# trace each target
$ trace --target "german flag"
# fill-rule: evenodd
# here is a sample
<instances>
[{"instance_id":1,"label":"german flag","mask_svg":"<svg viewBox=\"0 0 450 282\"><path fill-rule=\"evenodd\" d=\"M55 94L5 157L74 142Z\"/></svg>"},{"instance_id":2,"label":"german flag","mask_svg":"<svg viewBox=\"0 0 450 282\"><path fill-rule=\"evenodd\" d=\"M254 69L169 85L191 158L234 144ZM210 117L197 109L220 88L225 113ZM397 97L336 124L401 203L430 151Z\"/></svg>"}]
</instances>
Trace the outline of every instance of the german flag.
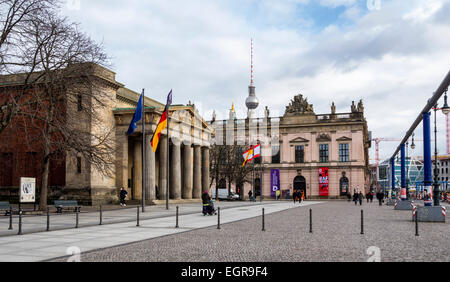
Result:
<instances>
[{"instance_id":1,"label":"german flag","mask_svg":"<svg viewBox=\"0 0 450 282\"><path fill-rule=\"evenodd\" d=\"M168 95L166 106L165 105L164 111L158 124L153 136L151 140L151 145L153 149L154 152L156 152L157 148L160 138L160 136L163 130L167 127L168 121L168 109L170 105L172 102L172 90L171 90Z\"/></svg>"}]
</instances>

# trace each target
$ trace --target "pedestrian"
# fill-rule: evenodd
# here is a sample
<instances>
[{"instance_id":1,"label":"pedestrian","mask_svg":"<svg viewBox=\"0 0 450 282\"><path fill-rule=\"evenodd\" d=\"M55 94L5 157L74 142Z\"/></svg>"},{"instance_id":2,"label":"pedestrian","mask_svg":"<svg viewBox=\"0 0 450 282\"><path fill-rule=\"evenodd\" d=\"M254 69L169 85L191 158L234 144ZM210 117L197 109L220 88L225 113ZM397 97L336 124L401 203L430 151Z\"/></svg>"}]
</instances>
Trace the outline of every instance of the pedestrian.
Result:
<instances>
[{"instance_id":1,"label":"pedestrian","mask_svg":"<svg viewBox=\"0 0 450 282\"><path fill-rule=\"evenodd\" d=\"M280 190L276 190L275 194L276 196L277 201L280 197L281 193L281 191Z\"/></svg>"},{"instance_id":2,"label":"pedestrian","mask_svg":"<svg viewBox=\"0 0 450 282\"><path fill-rule=\"evenodd\" d=\"M369 203L370 199L370 192L366 194L367 203Z\"/></svg>"},{"instance_id":3,"label":"pedestrian","mask_svg":"<svg viewBox=\"0 0 450 282\"><path fill-rule=\"evenodd\" d=\"M128 192L126 191L124 187L121 187L120 196L120 205L122 206L126 206L126 204L125 200L127 196Z\"/></svg>"},{"instance_id":4,"label":"pedestrian","mask_svg":"<svg viewBox=\"0 0 450 282\"><path fill-rule=\"evenodd\" d=\"M355 192L353 195L353 200L355 204L356 207L358 200L358 198L359 194Z\"/></svg>"},{"instance_id":5,"label":"pedestrian","mask_svg":"<svg viewBox=\"0 0 450 282\"><path fill-rule=\"evenodd\" d=\"M156 199L159 199L159 190L157 185L155 185L155 195Z\"/></svg>"},{"instance_id":6,"label":"pedestrian","mask_svg":"<svg viewBox=\"0 0 450 282\"><path fill-rule=\"evenodd\" d=\"M250 189L248 193L249 199L249 201L252 201L252 196L253 194L251 190Z\"/></svg>"},{"instance_id":7,"label":"pedestrian","mask_svg":"<svg viewBox=\"0 0 450 282\"><path fill-rule=\"evenodd\" d=\"M360 190L358 197L360 205L361 206L362 206L363 196L362 192Z\"/></svg>"},{"instance_id":8,"label":"pedestrian","mask_svg":"<svg viewBox=\"0 0 450 282\"><path fill-rule=\"evenodd\" d=\"M377 192L376 196L379 202L379 206L382 206L383 197L384 195L383 193L379 191L380 192Z\"/></svg>"},{"instance_id":9,"label":"pedestrian","mask_svg":"<svg viewBox=\"0 0 450 282\"><path fill-rule=\"evenodd\" d=\"M374 196L372 192L370 192L370 202L373 203L373 200Z\"/></svg>"}]
</instances>

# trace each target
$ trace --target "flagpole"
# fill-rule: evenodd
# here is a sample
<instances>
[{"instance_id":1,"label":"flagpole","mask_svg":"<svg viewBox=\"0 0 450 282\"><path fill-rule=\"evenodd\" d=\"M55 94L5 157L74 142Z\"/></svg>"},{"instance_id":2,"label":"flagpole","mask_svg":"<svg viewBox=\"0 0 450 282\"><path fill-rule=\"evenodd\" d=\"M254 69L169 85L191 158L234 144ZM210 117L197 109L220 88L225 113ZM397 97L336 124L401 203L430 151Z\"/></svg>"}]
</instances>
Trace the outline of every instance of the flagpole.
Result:
<instances>
[{"instance_id":1,"label":"flagpole","mask_svg":"<svg viewBox=\"0 0 450 282\"><path fill-rule=\"evenodd\" d=\"M167 171L166 176L166 210L169 210L169 184L170 186L169 177L170 172L169 167L170 147L169 130L169 125L170 121L169 116L169 110L170 106L167 102L167 152L166 171Z\"/></svg>"},{"instance_id":2,"label":"flagpole","mask_svg":"<svg viewBox=\"0 0 450 282\"><path fill-rule=\"evenodd\" d=\"M142 212L145 212L145 201L146 193L145 195L146 183L146 165L145 167L146 161L145 163L146 157L146 141L145 139L146 135L145 128L145 119L144 112L145 114L144 107L145 103L144 102L144 97L145 97L144 93L145 89L143 89L142 92L142 143Z\"/></svg>"}]
</instances>

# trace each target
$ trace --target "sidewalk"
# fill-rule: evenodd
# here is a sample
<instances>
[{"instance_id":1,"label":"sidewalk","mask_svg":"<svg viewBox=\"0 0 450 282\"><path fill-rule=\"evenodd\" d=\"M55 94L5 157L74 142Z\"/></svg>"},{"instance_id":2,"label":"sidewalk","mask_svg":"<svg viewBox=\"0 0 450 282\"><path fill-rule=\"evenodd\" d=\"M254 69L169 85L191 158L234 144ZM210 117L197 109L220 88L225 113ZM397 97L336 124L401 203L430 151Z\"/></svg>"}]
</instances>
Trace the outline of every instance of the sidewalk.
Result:
<instances>
[{"instance_id":1,"label":"sidewalk","mask_svg":"<svg viewBox=\"0 0 450 282\"><path fill-rule=\"evenodd\" d=\"M99 226L98 224L90 227L36 233L19 236L8 236L0 237L0 261L38 261L47 260L68 255L68 248L74 246L83 252L135 242L162 236L174 234L217 225L217 216L203 216L198 205L191 205L187 204L180 206L179 228L175 228L175 207L171 206L169 211L165 211L165 207L155 206L150 207L140 219L140 226L136 228L136 220ZM261 216L261 208L265 207L265 215L289 209L316 204L320 202L306 202L294 205L291 201L277 202L269 202L240 202L240 206L237 202L224 202L216 203L216 207L221 207L221 224L237 221L249 218ZM92 215L84 217L84 221L95 221ZM130 216L137 210L135 208L125 210ZM66 219L70 219L70 215L62 215Z\"/></svg>"}]
</instances>

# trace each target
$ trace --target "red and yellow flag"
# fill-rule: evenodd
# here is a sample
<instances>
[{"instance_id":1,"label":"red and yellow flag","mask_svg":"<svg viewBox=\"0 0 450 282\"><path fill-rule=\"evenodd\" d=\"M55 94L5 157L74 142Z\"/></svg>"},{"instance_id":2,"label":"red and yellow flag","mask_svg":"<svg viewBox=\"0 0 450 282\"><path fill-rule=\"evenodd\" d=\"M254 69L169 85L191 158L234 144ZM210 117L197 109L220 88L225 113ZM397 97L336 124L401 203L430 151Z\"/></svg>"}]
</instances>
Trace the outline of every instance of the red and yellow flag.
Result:
<instances>
[{"instance_id":1,"label":"red and yellow flag","mask_svg":"<svg viewBox=\"0 0 450 282\"><path fill-rule=\"evenodd\" d=\"M167 127L168 119L168 108L170 105L172 101L172 89L169 93L167 100L167 104L166 105L163 113L152 138L151 141L151 145L153 149L153 152L156 152L157 148L160 138L160 136L163 130Z\"/></svg>"}]
</instances>

